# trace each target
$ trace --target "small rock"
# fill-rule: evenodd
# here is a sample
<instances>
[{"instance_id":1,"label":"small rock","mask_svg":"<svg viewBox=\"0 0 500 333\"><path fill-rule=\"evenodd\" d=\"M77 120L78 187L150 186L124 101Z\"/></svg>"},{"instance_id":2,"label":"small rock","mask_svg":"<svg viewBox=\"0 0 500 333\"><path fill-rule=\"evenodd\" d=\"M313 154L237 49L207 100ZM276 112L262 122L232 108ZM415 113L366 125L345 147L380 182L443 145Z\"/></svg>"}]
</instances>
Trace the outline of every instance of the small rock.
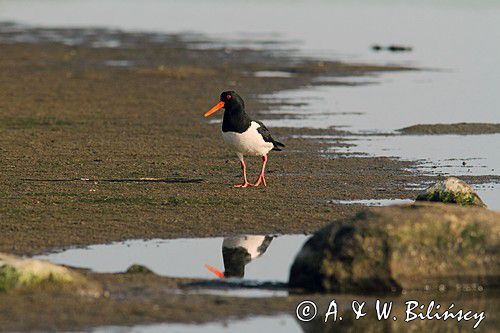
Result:
<instances>
[{"instance_id":1,"label":"small rock","mask_svg":"<svg viewBox=\"0 0 500 333\"><path fill-rule=\"evenodd\" d=\"M487 207L479 197L472 187L456 177L450 177L443 180L439 181L419 194L416 199L418 201L425 201L449 203L457 204L463 206L468 206Z\"/></svg>"},{"instance_id":2,"label":"small rock","mask_svg":"<svg viewBox=\"0 0 500 333\"><path fill-rule=\"evenodd\" d=\"M409 52L413 50L413 48L409 46L398 45L394 45L384 46L377 44L376 44L372 46L372 50L375 51L381 51L386 50L392 52Z\"/></svg>"},{"instance_id":3,"label":"small rock","mask_svg":"<svg viewBox=\"0 0 500 333\"><path fill-rule=\"evenodd\" d=\"M148 267L138 264L132 264L126 271L126 273L131 274L139 273L146 274L153 274L155 273L148 268Z\"/></svg>"},{"instance_id":4,"label":"small rock","mask_svg":"<svg viewBox=\"0 0 500 333\"><path fill-rule=\"evenodd\" d=\"M392 52L408 52L412 51L412 47L399 45L390 45L387 49Z\"/></svg>"}]
</instances>

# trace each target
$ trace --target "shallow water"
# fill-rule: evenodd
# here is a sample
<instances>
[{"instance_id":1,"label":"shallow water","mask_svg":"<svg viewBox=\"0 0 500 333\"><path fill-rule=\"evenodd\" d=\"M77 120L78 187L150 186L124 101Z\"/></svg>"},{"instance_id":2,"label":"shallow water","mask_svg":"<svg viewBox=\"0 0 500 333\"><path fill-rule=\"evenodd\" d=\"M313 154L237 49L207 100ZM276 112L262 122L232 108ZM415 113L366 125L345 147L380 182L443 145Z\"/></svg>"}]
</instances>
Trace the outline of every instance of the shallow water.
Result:
<instances>
[{"instance_id":1,"label":"shallow water","mask_svg":"<svg viewBox=\"0 0 500 333\"><path fill-rule=\"evenodd\" d=\"M293 74L289 72L281 71L257 71L252 74L257 77L275 77L288 78L293 77Z\"/></svg>"},{"instance_id":2,"label":"shallow water","mask_svg":"<svg viewBox=\"0 0 500 333\"><path fill-rule=\"evenodd\" d=\"M431 175L441 174L448 175L495 175L499 173L500 167L500 154L490 153L495 151L500 141L500 134L490 134L488 135L417 135L373 136L353 136L346 142L355 145L348 147L333 147L326 152L337 154L350 154L356 156L389 156L401 158L405 160L419 160L418 167L423 173Z\"/></svg>"},{"instance_id":3,"label":"shallow water","mask_svg":"<svg viewBox=\"0 0 500 333\"><path fill-rule=\"evenodd\" d=\"M408 199L399 199L392 198L388 199L373 199L351 200L332 200L331 203L339 204L352 205L354 204L368 206L384 206L401 204L410 203L414 202L414 200Z\"/></svg>"},{"instance_id":4,"label":"shallow water","mask_svg":"<svg viewBox=\"0 0 500 333\"><path fill-rule=\"evenodd\" d=\"M291 315L278 315L276 316L262 316L241 320L231 320L220 322L209 323L200 325L192 324L165 324L139 325L131 327L115 326L109 326L95 329L91 332L98 333L110 332L112 333L125 332L129 333L140 332L149 333L172 332L201 332L205 333L232 332L284 332L303 332L299 324Z\"/></svg>"},{"instance_id":5,"label":"shallow water","mask_svg":"<svg viewBox=\"0 0 500 333\"><path fill-rule=\"evenodd\" d=\"M83 248L74 248L55 253L38 256L35 258L48 260L54 263L89 269L95 272L106 273L124 272L131 264L142 264L161 276L212 279L217 277L204 266L207 264L223 272L231 267L224 265L222 248L226 241L242 241L246 243L237 243L235 247L242 246L250 249L251 257L248 263L233 262L232 271L244 269L244 280L287 282L290 268L294 259L308 236L301 235L267 236L268 247L260 256L256 256L259 247L263 242L266 235L241 235L243 236L224 238L220 237L164 240L159 239L147 240L132 240L100 245L94 245Z\"/></svg>"},{"instance_id":6,"label":"shallow water","mask_svg":"<svg viewBox=\"0 0 500 333\"><path fill-rule=\"evenodd\" d=\"M209 2L200 0L176 1L87 0L63 1L0 0L0 21L14 21L33 25L75 27L105 27L158 32L201 32L230 47L258 46L262 48L281 47L272 40L283 41L296 48L296 55L307 55L352 61L403 64L441 70L435 71L384 74L379 79L385 84L353 89L349 87L332 87L319 94L329 103L333 102L344 112L361 112L367 115L353 123L335 121L334 125L350 125L355 129L374 130L386 130L411 125L418 122L499 121L500 95L496 93L500 78L500 69L497 63L500 53L500 8L499 1L437 1L426 0L411 2L401 0L355 1L295 1L290 5L278 0L264 1L241 1L218 0ZM413 46L412 52L373 52L370 47L375 44L386 45L397 44ZM307 95L315 95L319 91L315 88L307 91ZM209 14L216 10L218 19Z\"/></svg>"},{"instance_id":7,"label":"shallow water","mask_svg":"<svg viewBox=\"0 0 500 333\"><path fill-rule=\"evenodd\" d=\"M490 209L496 210L500 211L500 182L490 183L480 184L473 186L479 196L488 207Z\"/></svg>"},{"instance_id":8,"label":"shallow water","mask_svg":"<svg viewBox=\"0 0 500 333\"><path fill-rule=\"evenodd\" d=\"M41 26L90 27L96 26L159 32L201 32L230 47L279 48L272 40L290 42L285 46L298 48L295 54L363 62L392 63L439 69L435 71L383 74L378 80L384 84L359 88L345 87L315 88L304 91L308 95L320 95L322 100L343 112L360 112L366 115L353 122L340 119L330 120L323 124L347 125L356 130L389 130L418 123L470 121L499 122L500 95L496 92L500 79L500 69L497 63L500 53L500 8L499 1L437 1L426 0L415 2L399 0L379 0L368 3L361 1L296 1L291 5L284 5L282 1L233 1L223 0L211 1L191 0L183 2L150 0L145 1L93 0L62 1L0 0L0 19ZM412 52L373 52L370 47L375 44L385 45L398 44L414 47ZM216 10L218 19L209 14Z\"/></svg>"},{"instance_id":9,"label":"shallow water","mask_svg":"<svg viewBox=\"0 0 500 333\"><path fill-rule=\"evenodd\" d=\"M348 144L343 146L333 146L322 151L327 155L347 157L362 157L387 156L417 162L416 168L419 173L425 175L464 176L481 176L498 175L500 168L500 155L496 151L500 138L500 134L489 134L487 135L421 135L355 136L344 137L328 136L314 136L318 139L334 144L339 140ZM472 185L490 209L500 210L500 183L496 179L494 182ZM418 189L426 188L425 184L415 184Z\"/></svg>"}]
</instances>

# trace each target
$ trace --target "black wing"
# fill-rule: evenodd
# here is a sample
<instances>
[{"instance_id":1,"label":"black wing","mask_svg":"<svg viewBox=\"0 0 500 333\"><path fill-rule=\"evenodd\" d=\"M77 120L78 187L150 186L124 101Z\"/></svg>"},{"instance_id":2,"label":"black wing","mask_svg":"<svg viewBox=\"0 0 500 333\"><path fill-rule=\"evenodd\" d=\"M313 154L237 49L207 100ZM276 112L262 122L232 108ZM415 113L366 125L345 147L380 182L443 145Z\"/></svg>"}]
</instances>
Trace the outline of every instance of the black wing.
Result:
<instances>
[{"instance_id":1,"label":"black wing","mask_svg":"<svg viewBox=\"0 0 500 333\"><path fill-rule=\"evenodd\" d=\"M274 236L266 235L264 240L260 246L259 246L257 250L259 254L258 256L260 256L265 253L270 244L274 238Z\"/></svg>"},{"instance_id":2,"label":"black wing","mask_svg":"<svg viewBox=\"0 0 500 333\"><path fill-rule=\"evenodd\" d=\"M257 122L260 126L257 130L262 136L266 142L270 142L273 143L273 150L281 151L282 150L278 147L285 147L285 145L273 139L270 132L264 124L260 121L254 121Z\"/></svg>"}]
</instances>

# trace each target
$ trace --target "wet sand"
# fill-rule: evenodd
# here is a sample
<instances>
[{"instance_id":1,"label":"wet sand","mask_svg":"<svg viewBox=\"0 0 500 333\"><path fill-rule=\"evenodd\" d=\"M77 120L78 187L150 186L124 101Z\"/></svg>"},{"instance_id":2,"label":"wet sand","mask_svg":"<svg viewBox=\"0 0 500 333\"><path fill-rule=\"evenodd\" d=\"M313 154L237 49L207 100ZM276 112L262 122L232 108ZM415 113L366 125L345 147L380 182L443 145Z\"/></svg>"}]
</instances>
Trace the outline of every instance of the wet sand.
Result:
<instances>
[{"instance_id":1,"label":"wet sand","mask_svg":"<svg viewBox=\"0 0 500 333\"><path fill-rule=\"evenodd\" d=\"M146 35L115 34L124 46L115 48L94 48L86 44L70 46L51 41L0 44L0 135L2 163L1 182L0 251L24 255L37 254L60 248L138 238L164 238L313 232L332 220L354 214L361 206L334 204L332 200L379 198L414 198L417 194L404 185L427 180L408 171L412 163L386 158L329 158L321 156L322 142L299 137L303 134L343 134L334 128L323 130L281 128L269 130L287 146L283 152L272 152L268 166L268 188L235 189L231 185L240 182L240 170L236 156L223 145L219 127L202 118L202 114L217 101L221 90L236 90L245 98L249 113L263 120L273 105L260 104L255 95L311 84L317 75L354 76L376 71L401 70L405 68L356 65L289 59L262 51L197 50L191 48L176 35L160 43L151 43ZM298 298L248 300L209 296L193 296L174 291L183 280L154 276L87 273L105 286L111 296L96 299L77 297L65 291L21 291L0 295L0 330L81 328L98 325L127 324L163 321L205 321L220 318L286 311L292 313ZM266 70L294 72L294 78L275 77L271 78L256 77L251 73ZM261 160L249 157L249 171L252 178L257 176Z\"/></svg>"},{"instance_id":2,"label":"wet sand","mask_svg":"<svg viewBox=\"0 0 500 333\"><path fill-rule=\"evenodd\" d=\"M290 311L299 297L252 299L192 294L188 295L179 290L183 284L192 281L183 279L173 279L150 274L95 274L87 273L86 275L101 284L106 291L105 296L96 298L79 296L68 290L55 290L48 288L36 290L9 293L0 295L0 331L82 329L99 326L114 325L128 325L158 322L176 322L201 323L231 317L243 317L249 314L271 314Z\"/></svg>"},{"instance_id":3,"label":"wet sand","mask_svg":"<svg viewBox=\"0 0 500 333\"><path fill-rule=\"evenodd\" d=\"M221 91L233 88L246 98L247 108L251 114L262 119L258 112L270 107L258 103L254 95L307 84L317 74L356 75L386 68L337 63L309 62L297 63L256 51L192 50L177 39L163 44L148 43L129 40L128 48L92 48L84 45L71 47L55 43L23 44L3 44L0 71L1 146L3 162L1 189L3 205L2 209L0 251L21 254L32 254L72 245L82 245L134 238L168 238L260 233L291 233L312 232L333 219L352 214L356 207L331 204L330 199L411 198L415 193L403 189L405 183L417 181L405 168L412 164L383 158L328 159L320 156L321 143L295 137L313 130L271 128L273 135L288 146L283 152L273 152L270 156L267 188L233 189L232 185L240 182L241 174L237 157L223 144L219 125L210 124L201 115L216 102ZM278 63L281 69L296 72L295 78L259 78L252 75L255 70L265 70ZM120 67L106 66L105 61L117 59L144 62L141 66ZM250 178L257 177L261 161L250 157L248 161ZM130 36L123 34L121 38L128 40ZM334 128L326 133L338 133Z\"/></svg>"}]
</instances>

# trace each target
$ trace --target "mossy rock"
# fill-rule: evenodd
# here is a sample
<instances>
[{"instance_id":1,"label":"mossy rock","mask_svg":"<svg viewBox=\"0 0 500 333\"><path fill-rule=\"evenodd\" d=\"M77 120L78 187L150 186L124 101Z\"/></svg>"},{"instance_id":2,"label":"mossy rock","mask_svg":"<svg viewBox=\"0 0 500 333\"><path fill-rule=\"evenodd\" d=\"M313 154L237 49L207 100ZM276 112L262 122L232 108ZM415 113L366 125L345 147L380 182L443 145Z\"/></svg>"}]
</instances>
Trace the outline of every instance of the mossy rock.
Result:
<instances>
[{"instance_id":1,"label":"mossy rock","mask_svg":"<svg viewBox=\"0 0 500 333\"><path fill-rule=\"evenodd\" d=\"M291 287L314 291L367 293L396 292L404 290L437 290L458 289L471 290L496 289L500 287L500 213L481 208L463 207L438 203L421 203L407 205L367 208L351 218L337 221L315 233L305 244L295 259L291 269L289 283Z\"/></svg>"},{"instance_id":2,"label":"mossy rock","mask_svg":"<svg viewBox=\"0 0 500 333\"><path fill-rule=\"evenodd\" d=\"M130 266L126 271L127 274L153 274L155 273L148 268L148 267L138 264L134 264Z\"/></svg>"},{"instance_id":3,"label":"mossy rock","mask_svg":"<svg viewBox=\"0 0 500 333\"><path fill-rule=\"evenodd\" d=\"M43 286L59 288L67 286L71 286L76 291L83 294L96 295L100 294L100 289L97 284L89 281L81 274L65 267L53 264L47 261L23 258L6 254L0 253L0 292L5 292L16 289L26 289Z\"/></svg>"},{"instance_id":4,"label":"mossy rock","mask_svg":"<svg viewBox=\"0 0 500 333\"><path fill-rule=\"evenodd\" d=\"M415 200L419 201L440 202L445 203L457 204L461 206L466 206L487 207L479 197L472 187L459 179L454 177L449 177L442 181L440 181L428 188L419 194Z\"/></svg>"}]
</instances>

